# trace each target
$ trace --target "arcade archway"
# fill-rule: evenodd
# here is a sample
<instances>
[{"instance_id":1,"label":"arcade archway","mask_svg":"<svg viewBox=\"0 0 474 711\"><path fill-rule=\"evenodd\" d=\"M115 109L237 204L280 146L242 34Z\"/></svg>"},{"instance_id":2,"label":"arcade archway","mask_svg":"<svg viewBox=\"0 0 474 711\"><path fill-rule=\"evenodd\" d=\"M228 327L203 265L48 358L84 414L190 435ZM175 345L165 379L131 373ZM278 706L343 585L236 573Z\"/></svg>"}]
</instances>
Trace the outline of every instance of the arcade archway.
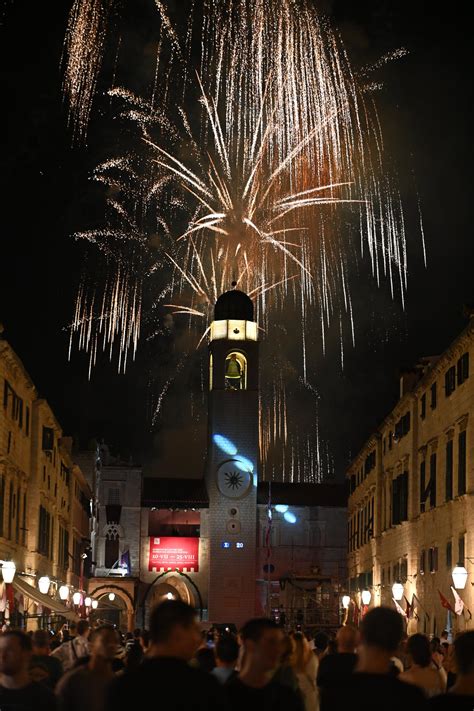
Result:
<instances>
[{"instance_id":1,"label":"arcade archway","mask_svg":"<svg viewBox=\"0 0 474 711\"><path fill-rule=\"evenodd\" d=\"M178 599L183 601L195 608L201 619L203 606L201 594L197 586L188 575L179 571L171 571L171 570L159 574L148 586L144 593L141 604L142 610L142 624L144 628L148 628L149 616L150 612L153 606L168 599Z\"/></svg>"}]
</instances>

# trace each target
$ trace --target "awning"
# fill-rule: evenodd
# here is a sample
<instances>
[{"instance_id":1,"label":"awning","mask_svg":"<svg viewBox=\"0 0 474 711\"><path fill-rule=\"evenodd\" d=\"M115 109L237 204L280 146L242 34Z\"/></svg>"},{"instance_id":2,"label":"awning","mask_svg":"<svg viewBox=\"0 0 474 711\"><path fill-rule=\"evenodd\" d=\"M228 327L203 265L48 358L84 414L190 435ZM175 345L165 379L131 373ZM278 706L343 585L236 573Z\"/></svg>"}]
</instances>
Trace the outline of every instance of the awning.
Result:
<instances>
[{"instance_id":1,"label":"awning","mask_svg":"<svg viewBox=\"0 0 474 711\"><path fill-rule=\"evenodd\" d=\"M66 607L62 602L42 593L36 588L32 586L16 574L12 583L12 584L15 589L26 597L32 600L46 608L50 609L54 613L60 615L68 619L77 619L77 613Z\"/></svg>"}]
</instances>

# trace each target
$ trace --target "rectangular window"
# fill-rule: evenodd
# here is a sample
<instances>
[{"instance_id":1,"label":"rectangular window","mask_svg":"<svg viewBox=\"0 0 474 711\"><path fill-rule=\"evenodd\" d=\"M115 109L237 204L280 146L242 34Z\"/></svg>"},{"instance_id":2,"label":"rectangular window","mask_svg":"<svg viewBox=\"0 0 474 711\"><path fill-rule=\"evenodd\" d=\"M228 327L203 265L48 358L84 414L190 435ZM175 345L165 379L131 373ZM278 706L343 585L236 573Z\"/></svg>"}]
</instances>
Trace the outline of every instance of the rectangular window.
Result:
<instances>
[{"instance_id":1,"label":"rectangular window","mask_svg":"<svg viewBox=\"0 0 474 711\"><path fill-rule=\"evenodd\" d=\"M433 547L428 550L428 560L429 572L432 573L436 572L438 568L438 547Z\"/></svg>"},{"instance_id":2,"label":"rectangular window","mask_svg":"<svg viewBox=\"0 0 474 711\"><path fill-rule=\"evenodd\" d=\"M437 405L437 384L435 381L431 386L430 392L431 394L431 401L430 406L432 410L436 409Z\"/></svg>"},{"instance_id":3,"label":"rectangular window","mask_svg":"<svg viewBox=\"0 0 474 711\"><path fill-rule=\"evenodd\" d=\"M22 528L22 543L25 547L26 543L26 533L27 531L26 526L27 504L27 498L26 491L23 496L23 507Z\"/></svg>"},{"instance_id":4,"label":"rectangular window","mask_svg":"<svg viewBox=\"0 0 474 711\"><path fill-rule=\"evenodd\" d=\"M39 525L38 548L38 552L44 556L48 556L50 551L51 525L51 516L43 506L40 506L39 517Z\"/></svg>"},{"instance_id":5,"label":"rectangular window","mask_svg":"<svg viewBox=\"0 0 474 711\"><path fill-rule=\"evenodd\" d=\"M9 490L9 494L8 517L8 539L11 540L12 536L13 509L13 485L14 484L10 483Z\"/></svg>"},{"instance_id":6,"label":"rectangular window","mask_svg":"<svg viewBox=\"0 0 474 711\"><path fill-rule=\"evenodd\" d=\"M403 558L401 563L400 574L400 581L405 584L408 578L408 563L407 558Z\"/></svg>"},{"instance_id":7,"label":"rectangular window","mask_svg":"<svg viewBox=\"0 0 474 711\"><path fill-rule=\"evenodd\" d=\"M25 430L26 436L29 436L30 430L30 410L28 406L26 406L25 417Z\"/></svg>"},{"instance_id":8,"label":"rectangular window","mask_svg":"<svg viewBox=\"0 0 474 711\"><path fill-rule=\"evenodd\" d=\"M426 463L424 459L420 463L420 512L425 512L425 503L426 497L425 493L426 485Z\"/></svg>"},{"instance_id":9,"label":"rectangular window","mask_svg":"<svg viewBox=\"0 0 474 711\"><path fill-rule=\"evenodd\" d=\"M462 384L469 376L469 353L467 352L461 356L457 363L457 382L458 386Z\"/></svg>"},{"instance_id":10,"label":"rectangular window","mask_svg":"<svg viewBox=\"0 0 474 711\"><path fill-rule=\"evenodd\" d=\"M433 452L430 457L430 504L431 508L436 507L436 490L437 486L436 482L437 476L436 467L437 469L437 456L435 452Z\"/></svg>"},{"instance_id":11,"label":"rectangular window","mask_svg":"<svg viewBox=\"0 0 474 711\"><path fill-rule=\"evenodd\" d=\"M452 500L453 494L453 440L449 440L446 444L446 467L445 490L445 495L446 501Z\"/></svg>"},{"instance_id":12,"label":"rectangular window","mask_svg":"<svg viewBox=\"0 0 474 711\"><path fill-rule=\"evenodd\" d=\"M458 495L462 495L466 493L466 432L465 430L459 433L458 442Z\"/></svg>"},{"instance_id":13,"label":"rectangular window","mask_svg":"<svg viewBox=\"0 0 474 711\"><path fill-rule=\"evenodd\" d=\"M461 566L464 566L465 560L465 536L463 535L459 537L458 544L458 559L457 564Z\"/></svg>"},{"instance_id":14,"label":"rectangular window","mask_svg":"<svg viewBox=\"0 0 474 711\"><path fill-rule=\"evenodd\" d=\"M12 433L10 430L8 434L7 450L7 454L9 454L11 450L12 440Z\"/></svg>"},{"instance_id":15,"label":"rectangular window","mask_svg":"<svg viewBox=\"0 0 474 711\"><path fill-rule=\"evenodd\" d=\"M456 369L454 365L446 371L445 376L445 393L446 397L450 396L454 391L456 387Z\"/></svg>"},{"instance_id":16,"label":"rectangular window","mask_svg":"<svg viewBox=\"0 0 474 711\"><path fill-rule=\"evenodd\" d=\"M422 550L420 556L420 569L419 573L423 575L425 572L425 550Z\"/></svg>"},{"instance_id":17,"label":"rectangular window","mask_svg":"<svg viewBox=\"0 0 474 711\"><path fill-rule=\"evenodd\" d=\"M42 431L42 450L51 452L54 447L54 429L43 426Z\"/></svg>"},{"instance_id":18,"label":"rectangular window","mask_svg":"<svg viewBox=\"0 0 474 711\"><path fill-rule=\"evenodd\" d=\"M21 498L20 493L21 492L17 491L16 498L16 510L15 533L15 540L18 545L20 541L20 512Z\"/></svg>"},{"instance_id":19,"label":"rectangular window","mask_svg":"<svg viewBox=\"0 0 474 711\"><path fill-rule=\"evenodd\" d=\"M421 411L420 413L421 419L425 419L426 415L426 393L424 393L421 398Z\"/></svg>"},{"instance_id":20,"label":"rectangular window","mask_svg":"<svg viewBox=\"0 0 474 711\"><path fill-rule=\"evenodd\" d=\"M452 542L448 541L446 545L446 568L450 571L453 566L452 563Z\"/></svg>"}]
</instances>

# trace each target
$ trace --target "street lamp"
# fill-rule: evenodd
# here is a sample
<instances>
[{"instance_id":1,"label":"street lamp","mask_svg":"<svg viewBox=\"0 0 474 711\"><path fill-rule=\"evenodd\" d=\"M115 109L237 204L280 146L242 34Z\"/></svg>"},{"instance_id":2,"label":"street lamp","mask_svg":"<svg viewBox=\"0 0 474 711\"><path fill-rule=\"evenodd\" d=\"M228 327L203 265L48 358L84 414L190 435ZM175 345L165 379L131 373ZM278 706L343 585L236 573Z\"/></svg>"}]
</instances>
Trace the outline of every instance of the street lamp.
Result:
<instances>
[{"instance_id":1,"label":"street lamp","mask_svg":"<svg viewBox=\"0 0 474 711\"><path fill-rule=\"evenodd\" d=\"M12 583L16 572L16 564L12 561L1 561L1 568L3 579L5 583Z\"/></svg>"},{"instance_id":2,"label":"street lamp","mask_svg":"<svg viewBox=\"0 0 474 711\"><path fill-rule=\"evenodd\" d=\"M458 564L452 571L452 576L453 582L455 589L461 590L465 588L467 580L468 573L465 567Z\"/></svg>"},{"instance_id":3,"label":"street lamp","mask_svg":"<svg viewBox=\"0 0 474 711\"><path fill-rule=\"evenodd\" d=\"M73 604L77 606L81 604L82 596L80 592L75 592L73 595Z\"/></svg>"},{"instance_id":4,"label":"street lamp","mask_svg":"<svg viewBox=\"0 0 474 711\"><path fill-rule=\"evenodd\" d=\"M362 603L367 606L370 604L371 598L371 593L369 590L365 589L366 590L363 590L361 595Z\"/></svg>"},{"instance_id":5,"label":"street lamp","mask_svg":"<svg viewBox=\"0 0 474 711\"><path fill-rule=\"evenodd\" d=\"M38 581L38 585L39 591L43 594L48 594L51 583L49 576L42 576Z\"/></svg>"},{"instance_id":6,"label":"street lamp","mask_svg":"<svg viewBox=\"0 0 474 711\"><path fill-rule=\"evenodd\" d=\"M62 601L67 601L69 597L69 589L67 585L61 585L59 589L59 596Z\"/></svg>"},{"instance_id":7,"label":"street lamp","mask_svg":"<svg viewBox=\"0 0 474 711\"><path fill-rule=\"evenodd\" d=\"M84 603L86 607L91 607L92 599L88 596L87 598L86 596Z\"/></svg>"},{"instance_id":8,"label":"street lamp","mask_svg":"<svg viewBox=\"0 0 474 711\"><path fill-rule=\"evenodd\" d=\"M168 600L173 600L174 598L174 597L173 593L169 592L168 592L166 596Z\"/></svg>"},{"instance_id":9,"label":"street lamp","mask_svg":"<svg viewBox=\"0 0 474 711\"><path fill-rule=\"evenodd\" d=\"M342 604L343 608L347 610L349 608L350 602L351 599L349 595L344 595L342 598Z\"/></svg>"},{"instance_id":10,"label":"street lamp","mask_svg":"<svg viewBox=\"0 0 474 711\"><path fill-rule=\"evenodd\" d=\"M94 599L92 601L92 609L97 609L99 602L98 604L98 600Z\"/></svg>"},{"instance_id":11,"label":"street lamp","mask_svg":"<svg viewBox=\"0 0 474 711\"><path fill-rule=\"evenodd\" d=\"M115 594L114 592L110 592L108 596L108 597L110 601L114 601L115 599Z\"/></svg>"},{"instance_id":12,"label":"street lamp","mask_svg":"<svg viewBox=\"0 0 474 711\"><path fill-rule=\"evenodd\" d=\"M395 582L392 587L392 594L395 601L399 602L403 597L404 593L404 589L403 585L399 582Z\"/></svg>"}]
</instances>

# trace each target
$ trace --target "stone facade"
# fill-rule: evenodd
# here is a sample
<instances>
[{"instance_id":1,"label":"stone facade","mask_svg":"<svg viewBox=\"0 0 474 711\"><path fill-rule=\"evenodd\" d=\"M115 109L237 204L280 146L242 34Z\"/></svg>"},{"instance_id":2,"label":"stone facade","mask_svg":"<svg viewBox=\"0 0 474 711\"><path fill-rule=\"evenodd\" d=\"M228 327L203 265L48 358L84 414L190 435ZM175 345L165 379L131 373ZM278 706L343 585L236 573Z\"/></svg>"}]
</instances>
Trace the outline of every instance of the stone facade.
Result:
<instances>
[{"instance_id":1,"label":"stone facade","mask_svg":"<svg viewBox=\"0 0 474 711\"><path fill-rule=\"evenodd\" d=\"M373 604L393 604L391 588L394 582L403 582L406 600L401 601L405 609L407 600L416 604L416 617L409 619L409 631L441 632L446 627L446 611L441 605L439 591L455 605L451 591L453 567L459 562L466 567L471 581L474 570L474 438L473 434L474 378L468 368L474 357L474 321L470 324L440 357L426 359L412 372L401 377L400 400L378 429L372 434L347 471L351 493L349 500L349 548L348 563L350 586L356 600L360 601L358 590L368 587L372 592ZM461 594L466 608L462 616L453 616L458 629L472 626L470 611L474 604L473 588L469 583Z\"/></svg>"},{"instance_id":2,"label":"stone facade","mask_svg":"<svg viewBox=\"0 0 474 711\"><path fill-rule=\"evenodd\" d=\"M17 572L29 585L36 587L38 578L47 575L51 580L50 596L57 598L59 585L67 584L74 588L84 588L87 582L82 574L81 554L89 547L92 492L80 468L74 460L71 439L63 436L62 430L46 400L38 398L36 389L19 358L5 339L0 339L0 386L3 398L0 414L0 559L14 560ZM23 596L17 598L19 610L35 620L37 601Z\"/></svg>"}]
</instances>

